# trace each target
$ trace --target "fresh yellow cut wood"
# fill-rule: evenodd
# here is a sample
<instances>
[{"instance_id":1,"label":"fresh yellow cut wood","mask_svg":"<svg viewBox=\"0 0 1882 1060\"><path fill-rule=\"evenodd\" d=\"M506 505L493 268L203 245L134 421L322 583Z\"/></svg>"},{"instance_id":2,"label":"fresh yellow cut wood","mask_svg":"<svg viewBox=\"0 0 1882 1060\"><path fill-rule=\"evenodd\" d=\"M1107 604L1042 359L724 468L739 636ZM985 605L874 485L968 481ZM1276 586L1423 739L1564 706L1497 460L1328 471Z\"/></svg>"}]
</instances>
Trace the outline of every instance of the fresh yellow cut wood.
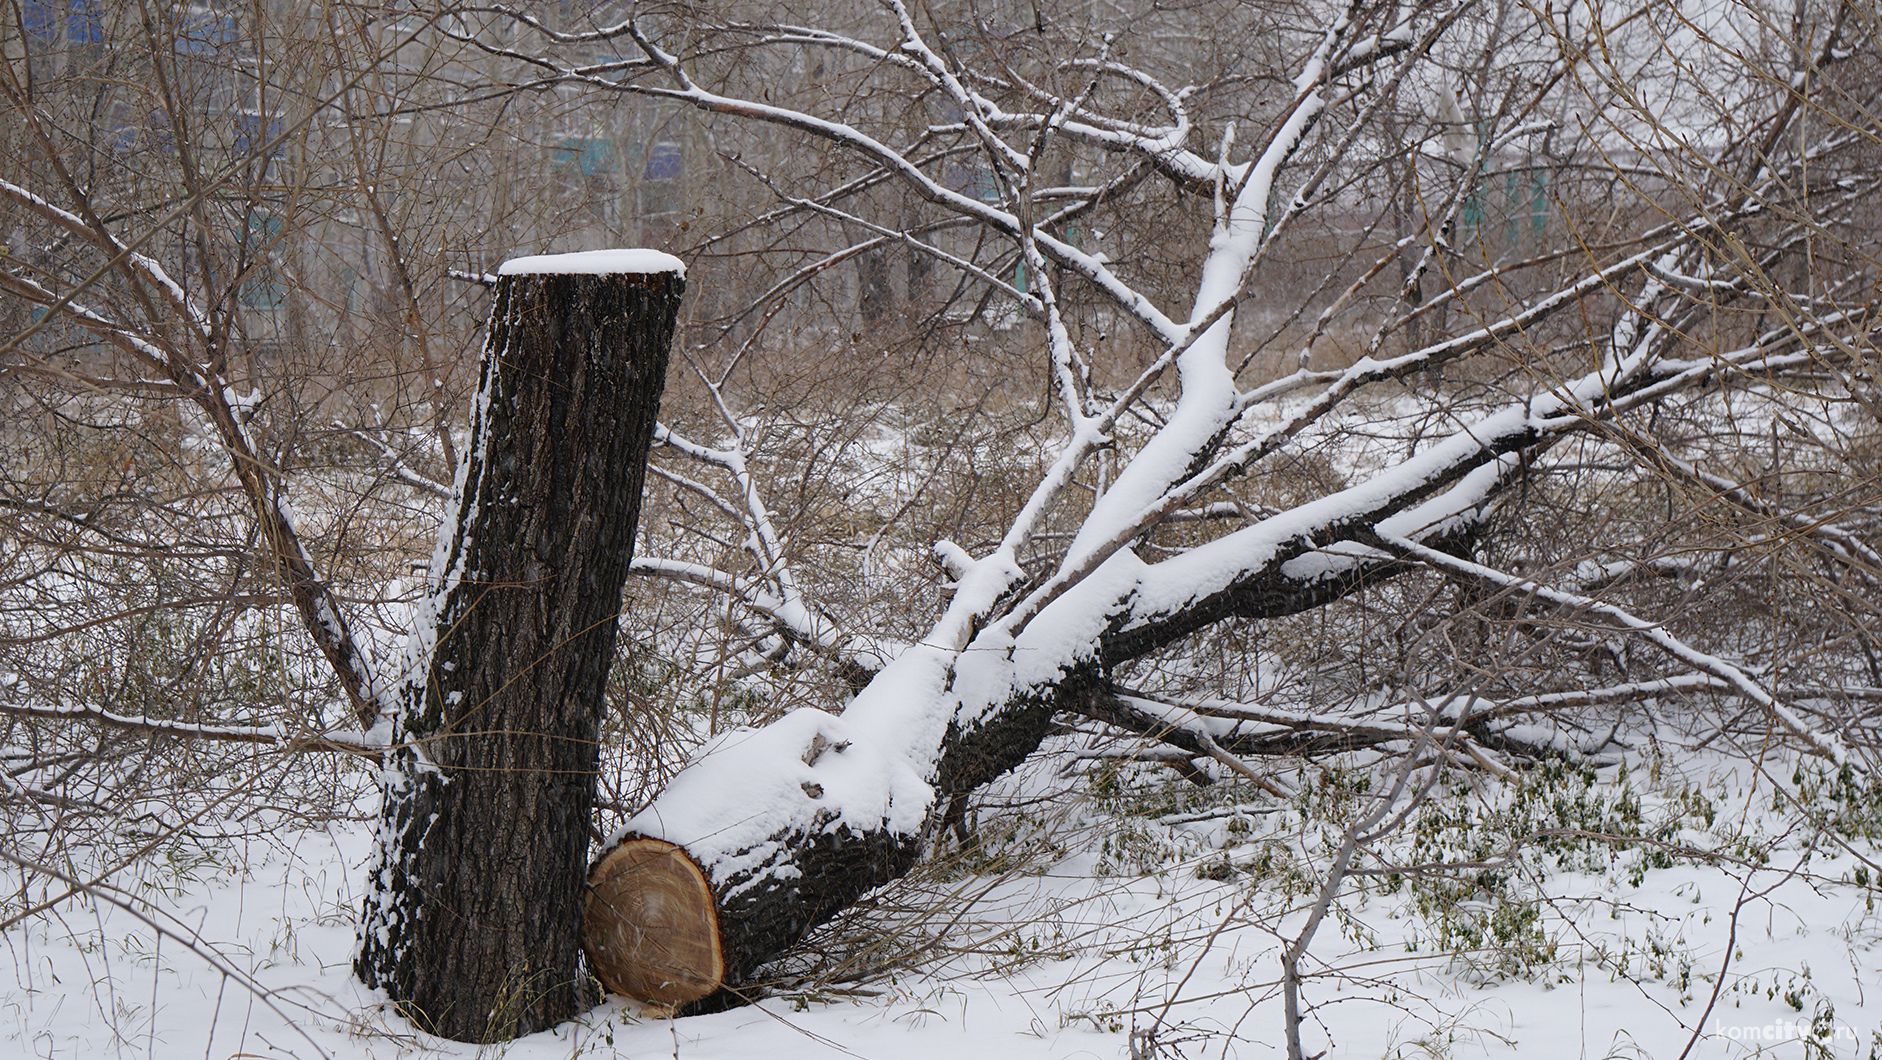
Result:
<instances>
[{"instance_id":1,"label":"fresh yellow cut wood","mask_svg":"<svg viewBox=\"0 0 1882 1060\"><path fill-rule=\"evenodd\" d=\"M704 873L680 847L662 840L636 836L623 841L591 868L584 917L583 944L595 975L609 991L652 1003L677 1006L701 999L720 988L725 970L713 895Z\"/></svg>"}]
</instances>

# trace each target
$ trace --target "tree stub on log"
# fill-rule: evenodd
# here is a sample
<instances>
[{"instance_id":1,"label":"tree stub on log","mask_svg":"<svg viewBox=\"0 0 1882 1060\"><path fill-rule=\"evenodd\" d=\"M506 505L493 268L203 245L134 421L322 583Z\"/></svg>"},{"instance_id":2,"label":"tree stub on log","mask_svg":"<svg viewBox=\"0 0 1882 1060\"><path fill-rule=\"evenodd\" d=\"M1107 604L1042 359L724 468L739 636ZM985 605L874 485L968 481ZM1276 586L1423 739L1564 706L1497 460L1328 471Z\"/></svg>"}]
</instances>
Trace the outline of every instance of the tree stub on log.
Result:
<instances>
[{"instance_id":1,"label":"tree stub on log","mask_svg":"<svg viewBox=\"0 0 1882 1060\"><path fill-rule=\"evenodd\" d=\"M593 973L609 991L654 1003L677 1007L700 1000L718 990L724 980L725 966L715 901L707 876L679 846L659 839L631 836L616 846L590 869L582 939Z\"/></svg>"}]
</instances>

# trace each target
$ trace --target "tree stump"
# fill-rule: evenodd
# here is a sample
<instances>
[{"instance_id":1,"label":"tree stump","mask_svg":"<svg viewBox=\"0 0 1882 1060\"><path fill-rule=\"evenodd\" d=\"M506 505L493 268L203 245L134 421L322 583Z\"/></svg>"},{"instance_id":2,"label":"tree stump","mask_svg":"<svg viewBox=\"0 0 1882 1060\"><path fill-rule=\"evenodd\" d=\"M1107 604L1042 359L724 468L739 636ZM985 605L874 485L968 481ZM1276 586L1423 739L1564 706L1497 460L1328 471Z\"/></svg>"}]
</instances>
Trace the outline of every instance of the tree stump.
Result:
<instances>
[{"instance_id":1,"label":"tree stump","mask_svg":"<svg viewBox=\"0 0 1882 1060\"><path fill-rule=\"evenodd\" d=\"M369 882L355 971L365 984L382 988L421 1028L458 1041L496 1041L528 1034L579 1014L594 995L580 952L580 930L604 691L614 656L617 620L632 555L642 487L683 280L679 260L649 251L611 251L513 260L501 268L457 500L434 555L430 594L417 620L384 773L378 866Z\"/></svg>"}]
</instances>

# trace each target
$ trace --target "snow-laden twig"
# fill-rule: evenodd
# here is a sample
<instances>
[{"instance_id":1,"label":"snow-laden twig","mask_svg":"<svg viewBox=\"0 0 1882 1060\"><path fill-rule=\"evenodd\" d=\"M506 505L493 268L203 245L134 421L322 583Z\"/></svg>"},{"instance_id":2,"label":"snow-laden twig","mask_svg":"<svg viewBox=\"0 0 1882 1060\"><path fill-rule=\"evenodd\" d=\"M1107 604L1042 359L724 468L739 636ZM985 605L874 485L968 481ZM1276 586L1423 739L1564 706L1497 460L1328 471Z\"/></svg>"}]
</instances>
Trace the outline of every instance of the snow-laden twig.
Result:
<instances>
[{"instance_id":1,"label":"snow-laden twig","mask_svg":"<svg viewBox=\"0 0 1882 1060\"><path fill-rule=\"evenodd\" d=\"M1039 293L1036 297L1044 313L1048 339L1048 361L1055 387L1072 430L1077 431L1094 411L1089 390L1089 367L1077 350L1062 314L1057 290L1037 238L1042 226L1037 221L1034 182L1038 161L1068 115L1081 106L1098 85L1095 75L1075 99L1056 102L1050 118L1039 126L1026 155L1026 163L1014 180L1016 211L1020 220L1020 249L1029 277Z\"/></svg>"},{"instance_id":2,"label":"snow-laden twig","mask_svg":"<svg viewBox=\"0 0 1882 1060\"><path fill-rule=\"evenodd\" d=\"M698 462L715 467L730 476L737 490L737 501L729 500L704 484L656 467L654 473L700 496L746 529L744 545L757 565L756 578L734 576L702 565L651 557L636 557L632 568L636 573L673 578L729 593L755 611L768 617L789 642L802 644L823 655L856 663L872 673L884 664L882 644L865 645L856 659L857 646L820 613L803 591L791 563L787 546L776 526L760 486L748 463L744 431L716 386L702 376L732 434L732 446L724 448L703 445L675 433L665 424L656 425L654 442Z\"/></svg>"},{"instance_id":3,"label":"snow-laden twig","mask_svg":"<svg viewBox=\"0 0 1882 1060\"><path fill-rule=\"evenodd\" d=\"M370 742L359 733L291 733L278 724L242 725L181 722L174 720L116 713L87 703L53 705L0 702L0 714L54 720L84 720L111 728L186 739L259 744L295 751L332 751L376 757L385 747Z\"/></svg>"},{"instance_id":4,"label":"snow-laden twig","mask_svg":"<svg viewBox=\"0 0 1882 1060\"><path fill-rule=\"evenodd\" d=\"M1723 681L1761 707L1816 752L1839 764L1861 768L1861 762L1852 758L1840 738L1817 731L1743 669L1715 655L1695 649L1667 631L1664 624L1647 621L1614 604L1546 586L1533 579L1507 573L1427 547L1407 538L1383 533L1376 538L1379 545L1390 552L1439 570L1510 590L1519 590L1581 614L1596 616L1606 623L1645 639L1684 664Z\"/></svg>"},{"instance_id":5,"label":"snow-laden twig","mask_svg":"<svg viewBox=\"0 0 1882 1060\"><path fill-rule=\"evenodd\" d=\"M381 435L361 429L347 429L348 433L375 449L384 460L387 470L403 482L425 493L438 498L448 498L452 496L452 487L429 477L413 469L406 455L388 443Z\"/></svg>"},{"instance_id":6,"label":"snow-laden twig","mask_svg":"<svg viewBox=\"0 0 1882 1060\"><path fill-rule=\"evenodd\" d=\"M1742 275L1727 279L1720 279L1691 275L1677 271L1670 265L1663 265L1657 262L1649 264L1648 271L1656 278L1668 284L1695 294L1714 296L1742 291L1748 286L1746 277Z\"/></svg>"},{"instance_id":7,"label":"snow-laden twig","mask_svg":"<svg viewBox=\"0 0 1882 1060\"><path fill-rule=\"evenodd\" d=\"M899 650L892 642L854 637L800 601L794 604L768 590L768 580L742 577L708 565L663 557L635 555L630 570L634 575L662 578L710 589L733 597L750 610L768 618L789 643L800 645L839 662L853 663L871 672L881 669Z\"/></svg>"},{"instance_id":8,"label":"snow-laden twig","mask_svg":"<svg viewBox=\"0 0 1882 1060\"><path fill-rule=\"evenodd\" d=\"M1174 700L1123 689L1090 696L1078 702L1078 713L1181 749L1193 757L1206 756L1220 760L1217 751L1237 758L1311 755L1390 745L1410 747L1423 738L1424 727L1377 719L1415 713L1450 724L1464 717L1465 725L1451 746L1482 767L1499 775L1508 769L1493 757L1498 753L1534 758L1549 753L1578 749L1486 727L1493 718L1485 703L1460 696L1413 703L1396 703L1355 716L1285 710L1262 705L1210 700Z\"/></svg>"}]
</instances>

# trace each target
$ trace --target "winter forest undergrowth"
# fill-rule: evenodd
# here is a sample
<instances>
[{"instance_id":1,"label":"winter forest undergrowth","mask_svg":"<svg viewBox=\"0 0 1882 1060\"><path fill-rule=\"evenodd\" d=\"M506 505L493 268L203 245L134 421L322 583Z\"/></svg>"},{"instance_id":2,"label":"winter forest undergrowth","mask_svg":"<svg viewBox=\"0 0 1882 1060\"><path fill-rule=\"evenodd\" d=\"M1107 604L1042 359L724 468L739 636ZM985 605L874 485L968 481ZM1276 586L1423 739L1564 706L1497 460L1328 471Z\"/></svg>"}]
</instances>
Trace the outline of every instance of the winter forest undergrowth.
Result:
<instances>
[{"instance_id":1,"label":"winter forest undergrowth","mask_svg":"<svg viewBox=\"0 0 1882 1060\"><path fill-rule=\"evenodd\" d=\"M981 793L917 871L864 899L767 969L754 1007L676 1020L663 1010L614 997L574 1022L499 1047L459 1045L416 1032L351 975L376 800L371 772L340 761L142 731L119 741L84 783L93 798L58 837L16 825L16 851L43 851L11 901L5 1035L26 1055L239 1056L951 1056L978 1049L1004 1056L1250 1057L1283 1051L1280 956L1330 895L1300 974L1307 1050L1359 1056L1869 1056L1882 1040L1866 1002L1879 970L1882 792L1871 775L1798 753L1750 719L1725 740L1709 683L1678 677L1562 692L1509 706L1461 752L1447 723L1460 709L1406 695L1395 668L1347 645L1401 639L1421 600L1407 595L1272 625L1259 640L1212 646L1235 656L1248 689L1235 702L1193 703L1194 716L1145 700L1261 764L1256 777L1096 721L1067 719L1026 764ZM725 674L724 632L689 611L628 649L612 678L603 817L624 810L710 732L761 722L778 712L754 674ZM925 425L860 431L851 493L881 511L903 505L942 445ZM224 695L289 699L321 677L272 650L267 623L292 624L279 608L246 615L255 628L203 683ZM151 622L134 644L100 639L91 659L132 646L153 669L205 634L182 623ZM849 575L863 588L921 564L912 548L887 545ZM1145 673L1141 683L1194 681L1195 660L1178 656ZM1354 827L1371 836L1343 875L1331 868ZM1370 821L1371 799L1402 782L1389 822ZM1027 447L996 431L989 449L1023 464ZM1456 587L1394 585L1394 593L1454 592ZM382 591L392 601L416 591L395 581ZM403 621L378 632L393 652ZM654 594L634 614L662 613Z\"/></svg>"},{"instance_id":2,"label":"winter forest undergrowth","mask_svg":"<svg viewBox=\"0 0 1882 1060\"><path fill-rule=\"evenodd\" d=\"M1196 788L1159 767L1115 760L1116 743L1066 734L975 808L969 847L945 852L828 925L779 965L756 1006L679 1019L616 997L573 1022L498 1047L461 1045L423 1035L383 1011L350 974L369 807L312 825L301 807L259 810L237 825L181 830L92 892L10 930L5 1032L21 1056L749 1056L1259 1056L1280 1053L1279 954L1324 884L1325 867L1375 775L1371 755L1278 775L1299 793L1282 802L1241 781ZM1822 770L1767 776L1735 758L1666 754L1648 742L1597 761L1544 764L1511 779L1448 777L1374 854L1402 870L1346 880L1303 970L1308 1048L1355 1056L1869 1056L1877 1047L1870 994L1882 921L1875 912L1876 793ZM1803 825L1790 802L1801 795L1819 810Z\"/></svg>"},{"instance_id":3,"label":"winter forest undergrowth","mask_svg":"<svg viewBox=\"0 0 1882 1060\"><path fill-rule=\"evenodd\" d=\"M1882 916L1882 390L1882 18L1872 0L1480 0L678 3L304 5L14 0L0 14L0 941L0 1054L49 1057L750 1057L1882 1057ZM531 409L493 365L518 363L543 254L637 246L622 284L682 289L643 489L626 586L550 652L607 633L571 729L491 720L554 667L525 661L472 696L440 647L496 608L585 567L533 536L511 570L469 529L481 514L560 514L489 486L505 468L557 467L555 429L497 437ZM675 852L707 897L714 965L644 990L669 1004L601 994L581 872L623 839ZM569 900L517 900L547 876ZM588 406L585 382L543 407Z\"/></svg>"}]
</instances>

